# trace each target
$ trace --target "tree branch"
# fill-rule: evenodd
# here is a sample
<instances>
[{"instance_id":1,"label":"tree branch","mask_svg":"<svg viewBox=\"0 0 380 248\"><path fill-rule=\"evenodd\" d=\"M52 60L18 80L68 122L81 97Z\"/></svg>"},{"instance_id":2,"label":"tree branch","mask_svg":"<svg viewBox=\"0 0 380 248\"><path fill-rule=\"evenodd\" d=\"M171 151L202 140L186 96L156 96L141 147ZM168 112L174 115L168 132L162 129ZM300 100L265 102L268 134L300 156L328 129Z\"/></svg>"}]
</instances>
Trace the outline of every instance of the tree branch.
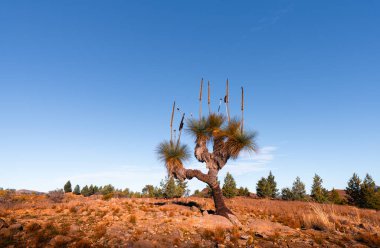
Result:
<instances>
[{"instance_id":1,"label":"tree branch","mask_svg":"<svg viewBox=\"0 0 380 248\"><path fill-rule=\"evenodd\" d=\"M217 169L217 165L215 161L213 153L211 153L208 151L207 144L207 139L203 137L196 139L196 145L194 149L194 155L199 162L206 163L206 167L210 169Z\"/></svg>"},{"instance_id":2,"label":"tree branch","mask_svg":"<svg viewBox=\"0 0 380 248\"><path fill-rule=\"evenodd\" d=\"M202 173L200 170L186 169L185 168L185 172L186 178L190 180L195 177L199 180L205 183L209 184L210 178L207 174Z\"/></svg>"}]
</instances>

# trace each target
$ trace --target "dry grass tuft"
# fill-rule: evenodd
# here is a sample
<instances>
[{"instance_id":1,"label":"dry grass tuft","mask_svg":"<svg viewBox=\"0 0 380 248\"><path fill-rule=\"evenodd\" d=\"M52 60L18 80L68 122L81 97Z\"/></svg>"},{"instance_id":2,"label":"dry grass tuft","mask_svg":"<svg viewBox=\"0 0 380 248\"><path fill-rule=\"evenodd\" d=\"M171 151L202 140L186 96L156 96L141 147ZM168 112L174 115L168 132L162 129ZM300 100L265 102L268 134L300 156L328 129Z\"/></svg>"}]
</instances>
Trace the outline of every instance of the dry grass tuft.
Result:
<instances>
[{"instance_id":1,"label":"dry grass tuft","mask_svg":"<svg viewBox=\"0 0 380 248\"><path fill-rule=\"evenodd\" d=\"M137 219L136 214L135 216L134 214L129 217L129 222L134 225L137 223Z\"/></svg>"},{"instance_id":2,"label":"dry grass tuft","mask_svg":"<svg viewBox=\"0 0 380 248\"><path fill-rule=\"evenodd\" d=\"M328 230L332 231L335 230L335 224L331 222L330 221L330 215L324 210L322 205L318 204L310 204L310 206L313 211L313 213L305 214L303 216L303 221L304 227L323 231Z\"/></svg>"}]
</instances>

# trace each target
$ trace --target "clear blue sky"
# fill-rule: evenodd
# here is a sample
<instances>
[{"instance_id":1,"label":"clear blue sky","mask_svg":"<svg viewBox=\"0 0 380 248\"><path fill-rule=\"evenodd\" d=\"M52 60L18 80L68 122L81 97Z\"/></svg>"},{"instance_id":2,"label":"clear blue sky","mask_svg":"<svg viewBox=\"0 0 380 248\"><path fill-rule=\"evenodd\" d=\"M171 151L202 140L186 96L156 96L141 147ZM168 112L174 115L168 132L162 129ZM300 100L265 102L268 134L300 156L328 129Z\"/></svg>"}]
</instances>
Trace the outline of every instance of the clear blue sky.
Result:
<instances>
[{"instance_id":1,"label":"clear blue sky","mask_svg":"<svg viewBox=\"0 0 380 248\"><path fill-rule=\"evenodd\" d=\"M69 179L75 184L102 184L111 183L118 187L139 190L147 183L157 185L165 174L164 166L158 162L154 150L160 141L169 137L170 108L174 98L186 113L197 112L199 82L202 77L211 81L214 110L223 94L226 77L230 78L232 112L239 115L239 89L243 84L246 92L246 126L258 131L258 143L261 148L261 154L245 157L226 166L221 175L231 170L239 186L246 186L254 192L257 180L272 170L280 188L291 185L296 176L300 176L309 190L314 172L322 177L327 188L344 188L349 177L356 171L362 178L368 172L380 183L380 23L380 1L254 1L134 1L12 1L0 1L0 186L19 189L24 188L45 191L60 187ZM202 184L190 182L191 189L202 188ZM192 141L186 136L185 141L192 145ZM190 165L197 167L193 160Z\"/></svg>"}]
</instances>

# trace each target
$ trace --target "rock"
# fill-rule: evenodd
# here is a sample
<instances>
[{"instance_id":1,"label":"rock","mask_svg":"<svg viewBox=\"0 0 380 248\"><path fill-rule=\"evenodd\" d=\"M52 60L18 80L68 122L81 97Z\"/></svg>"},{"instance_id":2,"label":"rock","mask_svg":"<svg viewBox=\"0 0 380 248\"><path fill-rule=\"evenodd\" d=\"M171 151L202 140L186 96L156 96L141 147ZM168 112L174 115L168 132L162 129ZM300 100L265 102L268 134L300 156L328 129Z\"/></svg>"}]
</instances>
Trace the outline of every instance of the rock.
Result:
<instances>
[{"instance_id":1,"label":"rock","mask_svg":"<svg viewBox=\"0 0 380 248\"><path fill-rule=\"evenodd\" d=\"M267 236L265 234L257 232L254 233L256 237L263 238L267 238Z\"/></svg>"},{"instance_id":2,"label":"rock","mask_svg":"<svg viewBox=\"0 0 380 248\"><path fill-rule=\"evenodd\" d=\"M76 234L79 230L80 232L80 227L76 225L71 225L69 231L69 233L74 234Z\"/></svg>"},{"instance_id":3,"label":"rock","mask_svg":"<svg viewBox=\"0 0 380 248\"><path fill-rule=\"evenodd\" d=\"M70 241L71 243L71 238L66 236L60 235L55 236L53 239L50 240L49 245L49 246L56 247L61 247L69 243Z\"/></svg>"},{"instance_id":4,"label":"rock","mask_svg":"<svg viewBox=\"0 0 380 248\"><path fill-rule=\"evenodd\" d=\"M295 235L297 232L293 229L287 226L285 226L279 223L273 222L267 220L257 219L252 219L249 225L249 228L254 231L255 231L255 236L259 237L264 238L275 235L276 233L280 233L285 236L290 235Z\"/></svg>"},{"instance_id":5,"label":"rock","mask_svg":"<svg viewBox=\"0 0 380 248\"><path fill-rule=\"evenodd\" d=\"M191 211L195 212L199 212L199 209L197 207L193 206L189 209L191 209Z\"/></svg>"},{"instance_id":6,"label":"rock","mask_svg":"<svg viewBox=\"0 0 380 248\"><path fill-rule=\"evenodd\" d=\"M0 229L4 228L8 228L10 226L5 222L6 221L0 218Z\"/></svg>"},{"instance_id":7,"label":"rock","mask_svg":"<svg viewBox=\"0 0 380 248\"><path fill-rule=\"evenodd\" d=\"M202 213L203 217L204 216L208 215L208 211L206 210L205 209Z\"/></svg>"},{"instance_id":8,"label":"rock","mask_svg":"<svg viewBox=\"0 0 380 248\"><path fill-rule=\"evenodd\" d=\"M220 248L224 248L227 247L223 244L218 244L217 247Z\"/></svg>"},{"instance_id":9,"label":"rock","mask_svg":"<svg viewBox=\"0 0 380 248\"><path fill-rule=\"evenodd\" d=\"M22 225L20 224L14 224L10 226L9 225L9 229L12 231L22 231L23 229Z\"/></svg>"},{"instance_id":10,"label":"rock","mask_svg":"<svg viewBox=\"0 0 380 248\"><path fill-rule=\"evenodd\" d=\"M232 228L234 225L226 218L222 216L216 215L205 215L207 216L199 217L194 217L190 218L185 222L190 226L192 226L200 228L211 229L215 230L217 227L226 228L224 229Z\"/></svg>"},{"instance_id":11,"label":"rock","mask_svg":"<svg viewBox=\"0 0 380 248\"><path fill-rule=\"evenodd\" d=\"M248 240L249 236L250 235L241 235L241 237L240 238L244 240Z\"/></svg>"}]
</instances>

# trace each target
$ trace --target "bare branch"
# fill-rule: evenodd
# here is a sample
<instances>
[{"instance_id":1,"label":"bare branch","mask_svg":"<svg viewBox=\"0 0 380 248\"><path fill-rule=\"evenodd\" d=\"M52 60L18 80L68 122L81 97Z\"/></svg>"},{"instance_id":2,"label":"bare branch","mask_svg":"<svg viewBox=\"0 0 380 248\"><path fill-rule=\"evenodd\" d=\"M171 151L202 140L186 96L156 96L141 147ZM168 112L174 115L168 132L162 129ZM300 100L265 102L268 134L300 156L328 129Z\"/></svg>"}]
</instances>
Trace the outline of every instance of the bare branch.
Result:
<instances>
[{"instance_id":1,"label":"bare branch","mask_svg":"<svg viewBox=\"0 0 380 248\"><path fill-rule=\"evenodd\" d=\"M186 169L185 168L185 172L186 178L190 180L195 177L199 180L208 184L210 180L209 176L208 175L203 173L200 170Z\"/></svg>"}]
</instances>

